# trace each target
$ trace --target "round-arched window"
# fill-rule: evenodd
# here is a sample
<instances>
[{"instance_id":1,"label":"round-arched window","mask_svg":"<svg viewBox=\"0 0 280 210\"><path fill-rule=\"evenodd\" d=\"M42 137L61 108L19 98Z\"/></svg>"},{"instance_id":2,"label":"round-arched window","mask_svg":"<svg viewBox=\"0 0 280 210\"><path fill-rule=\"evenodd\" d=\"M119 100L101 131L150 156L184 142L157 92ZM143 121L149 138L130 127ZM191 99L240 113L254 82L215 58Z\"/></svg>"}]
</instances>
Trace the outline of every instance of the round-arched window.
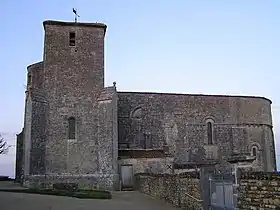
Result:
<instances>
[{"instance_id":1,"label":"round-arched window","mask_svg":"<svg viewBox=\"0 0 280 210\"><path fill-rule=\"evenodd\" d=\"M130 118L131 117L133 119L141 119L142 115L142 108L140 107L136 108L131 112Z\"/></svg>"},{"instance_id":2,"label":"round-arched window","mask_svg":"<svg viewBox=\"0 0 280 210\"><path fill-rule=\"evenodd\" d=\"M68 139L75 139L76 137L76 121L74 117L69 117L68 120Z\"/></svg>"},{"instance_id":3,"label":"round-arched window","mask_svg":"<svg viewBox=\"0 0 280 210\"><path fill-rule=\"evenodd\" d=\"M257 151L255 147L253 147L252 150L252 155L255 156L257 155Z\"/></svg>"},{"instance_id":4,"label":"round-arched window","mask_svg":"<svg viewBox=\"0 0 280 210\"><path fill-rule=\"evenodd\" d=\"M207 136L207 144L209 145L213 145L214 143L214 121L212 119L208 119L206 120Z\"/></svg>"}]
</instances>

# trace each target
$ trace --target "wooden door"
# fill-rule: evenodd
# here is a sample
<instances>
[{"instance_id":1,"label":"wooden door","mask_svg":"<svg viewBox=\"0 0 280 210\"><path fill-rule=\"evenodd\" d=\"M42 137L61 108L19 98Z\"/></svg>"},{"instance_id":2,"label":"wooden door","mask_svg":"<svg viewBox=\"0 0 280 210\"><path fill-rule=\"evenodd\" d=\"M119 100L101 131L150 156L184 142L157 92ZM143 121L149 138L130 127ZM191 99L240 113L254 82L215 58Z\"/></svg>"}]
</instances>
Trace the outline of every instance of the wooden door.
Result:
<instances>
[{"instance_id":1,"label":"wooden door","mask_svg":"<svg viewBox=\"0 0 280 210\"><path fill-rule=\"evenodd\" d=\"M133 187L133 166L131 165L121 165L121 177L122 189L132 189Z\"/></svg>"}]
</instances>

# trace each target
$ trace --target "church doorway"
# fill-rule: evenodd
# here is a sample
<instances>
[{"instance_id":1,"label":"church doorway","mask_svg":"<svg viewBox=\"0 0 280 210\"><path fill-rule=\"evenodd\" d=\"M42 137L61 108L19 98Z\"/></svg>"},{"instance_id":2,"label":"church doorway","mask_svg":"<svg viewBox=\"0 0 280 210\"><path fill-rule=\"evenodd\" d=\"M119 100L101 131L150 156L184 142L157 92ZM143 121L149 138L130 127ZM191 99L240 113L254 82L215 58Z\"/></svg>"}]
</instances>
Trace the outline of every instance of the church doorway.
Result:
<instances>
[{"instance_id":1,"label":"church doorway","mask_svg":"<svg viewBox=\"0 0 280 210\"><path fill-rule=\"evenodd\" d=\"M121 189L124 190L132 190L133 188L133 165L121 165Z\"/></svg>"}]
</instances>

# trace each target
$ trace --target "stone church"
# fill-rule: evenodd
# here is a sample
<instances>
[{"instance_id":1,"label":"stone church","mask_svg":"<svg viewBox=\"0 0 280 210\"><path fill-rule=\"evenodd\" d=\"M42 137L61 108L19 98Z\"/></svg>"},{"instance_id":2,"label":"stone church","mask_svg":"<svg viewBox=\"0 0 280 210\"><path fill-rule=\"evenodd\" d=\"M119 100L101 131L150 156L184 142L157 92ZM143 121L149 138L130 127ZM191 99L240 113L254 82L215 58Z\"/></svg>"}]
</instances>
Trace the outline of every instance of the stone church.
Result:
<instances>
[{"instance_id":1,"label":"stone church","mask_svg":"<svg viewBox=\"0 0 280 210\"><path fill-rule=\"evenodd\" d=\"M213 164L221 171L231 170L231 165L226 161L231 155L244 154L254 157L251 170L266 171L276 171L275 149L272 125L271 101L265 97L217 95L183 94L143 92L128 92L118 91L115 83L108 87L104 87L104 41L107 25L99 23L64 22L48 20L43 22L44 32L44 48L42 61L27 66L27 85L25 103L24 128L17 138L16 179L21 181L25 186L46 186L59 182L77 183L81 187L96 187L113 190L132 183L133 174L145 172L154 173L173 173L176 168L186 169L197 168L209 164Z\"/></svg>"}]
</instances>

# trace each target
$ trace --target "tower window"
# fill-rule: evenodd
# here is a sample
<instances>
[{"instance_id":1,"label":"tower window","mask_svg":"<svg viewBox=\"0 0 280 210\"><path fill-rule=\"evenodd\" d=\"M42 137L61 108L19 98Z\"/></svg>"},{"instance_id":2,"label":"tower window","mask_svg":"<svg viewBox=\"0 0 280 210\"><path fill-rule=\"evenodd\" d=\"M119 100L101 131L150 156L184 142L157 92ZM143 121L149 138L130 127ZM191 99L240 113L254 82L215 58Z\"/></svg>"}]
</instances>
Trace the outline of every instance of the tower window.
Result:
<instances>
[{"instance_id":1,"label":"tower window","mask_svg":"<svg viewBox=\"0 0 280 210\"><path fill-rule=\"evenodd\" d=\"M207 137L208 141L207 141L209 145L212 145L213 143L213 126L212 122L207 122Z\"/></svg>"},{"instance_id":2,"label":"tower window","mask_svg":"<svg viewBox=\"0 0 280 210\"><path fill-rule=\"evenodd\" d=\"M69 45L71 46L75 46L75 32L70 32L69 35Z\"/></svg>"},{"instance_id":3,"label":"tower window","mask_svg":"<svg viewBox=\"0 0 280 210\"><path fill-rule=\"evenodd\" d=\"M75 139L76 135L76 122L74 117L70 117L68 120L68 139Z\"/></svg>"},{"instance_id":4,"label":"tower window","mask_svg":"<svg viewBox=\"0 0 280 210\"><path fill-rule=\"evenodd\" d=\"M252 147L252 156L256 157L257 155L257 148L256 147Z\"/></svg>"}]
</instances>

